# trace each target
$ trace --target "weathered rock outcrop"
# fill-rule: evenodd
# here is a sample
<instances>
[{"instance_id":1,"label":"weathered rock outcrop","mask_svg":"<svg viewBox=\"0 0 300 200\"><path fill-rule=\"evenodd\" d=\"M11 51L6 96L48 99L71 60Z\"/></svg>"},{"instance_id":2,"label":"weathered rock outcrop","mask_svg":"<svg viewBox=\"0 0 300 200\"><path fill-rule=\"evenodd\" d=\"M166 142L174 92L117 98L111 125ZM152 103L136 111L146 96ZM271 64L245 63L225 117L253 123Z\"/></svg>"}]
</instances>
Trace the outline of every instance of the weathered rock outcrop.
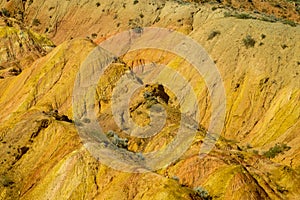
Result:
<instances>
[{"instance_id":1,"label":"weathered rock outcrop","mask_svg":"<svg viewBox=\"0 0 300 200\"><path fill-rule=\"evenodd\" d=\"M12 0L0 3L10 14L2 11L0 33L0 67L0 104L0 199L210 199L298 199L300 195L298 188L300 184L300 138L298 134L300 127L300 57L300 27L279 22L273 23L260 20L261 14L253 13L245 19L240 19L234 15L235 11L220 4L203 4L174 1L103 1L63 1L59 3L52 1L23 1ZM157 50L150 50L131 52L117 59L104 74L97 87L97 102L96 115L105 133L112 129L126 144L126 149L133 152L151 152L165 147L176 136L180 119L180 108L178 100L172 90L159 84L148 85L135 93L128 108L132 119L141 126L149 124L149 108L155 104L160 104L167 112L166 125L159 134L149 138L139 138L131 137L121 131L115 122L111 110L111 100L113 89L120 77L127 73L138 73L141 65L157 62L176 70L190 82L197 96L200 114L199 127L191 146L178 160L158 171L141 174L119 172L100 163L87 150L79 137L73 117L72 100L74 82L80 67L92 50L102 41L108 37L129 28L141 29L145 26L152 26L174 29L187 35L202 45L214 61L223 79L226 92L226 118L224 128L212 151L204 158L199 158L199 150L207 133L211 112L211 101L203 78L192 70L190 64L173 54ZM294 11L286 10L286 14L292 13L289 18L299 22L299 15ZM245 3L245 9L251 10L257 7L257 2L253 1L251 5ZM240 7L240 2L232 2L233 7ZM282 6L294 6L289 3L283 3ZM280 8L275 6L275 11L279 13ZM47 37L54 41L56 47ZM89 123L89 119L85 119L85 123Z\"/></svg>"}]
</instances>

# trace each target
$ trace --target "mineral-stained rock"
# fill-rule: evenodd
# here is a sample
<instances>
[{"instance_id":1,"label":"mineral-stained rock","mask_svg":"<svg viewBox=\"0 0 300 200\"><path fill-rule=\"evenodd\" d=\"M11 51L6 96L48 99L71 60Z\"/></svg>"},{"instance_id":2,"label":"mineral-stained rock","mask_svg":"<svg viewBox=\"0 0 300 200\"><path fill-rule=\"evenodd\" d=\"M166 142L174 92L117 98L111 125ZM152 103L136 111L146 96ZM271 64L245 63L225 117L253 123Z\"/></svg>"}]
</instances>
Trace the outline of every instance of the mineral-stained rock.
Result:
<instances>
[{"instance_id":1,"label":"mineral-stained rock","mask_svg":"<svg viewBox=\"0 0 300 200\"><path fill-rule=\"evenodd\" d=\"M11 0L0 2L0 162L0 199L173 199L299 199L300 171L300 105L299 59L300 51L300 26L281 18L282 16L299 23L298 3L275 1L264 2L252 1L227 1L206 3L181 1L60 1L29 1ZM208 131L212 110L212 100L204 78L206 74L199 74L186 59L162 49L146 49L127 52L119 57L115 57L94 86L95 106L85 107L85 98L79 103L84 106L79 108L73 105L75 80L79 77L80 83L92 83L92 80L80 80L82 73L93 74L94 67L83 72L80 68L97 44L118 33L131 28L135 36L145 33L145 25L177 30L200 44L214 62L222 78L227 97L217 105L226 102L226 116L223 130L220 137ZM93 109L95 118L105 134L111 129L114 134L99 142L97 148L104 149L113 146L141 161L147 166L153 166L145 154L169 148L171 143L178 135L181 123L195 131L195 135L188 149L178 158L156 171L137 173L122 172L105 165L89 152L85 142L78 134L79 129L95 123L93 118L85 115L89 109ZM126 92L126 87L120 88L125 92L113 93L122 77L128 77L141 87L132 94L128 102L128 116L139 127L151 125L151 106L154 110L154 117L163 109L166 113L165 125L158 133L142 138L126 133L126 128L119 127L113 113L112 98L119 97ZM188 98L176 96L175 91L180 90L189 95L187 87L178 83L176 76L182 76L193 89L197 102L183 101ZM195 123L187 115L182 115L182 102L199 109L199 121ZM216 145L204 158L198 155L206 139ZM172 76L167 70L158 71L163 67L176 71L178 75ZM78 110L81 115L80 123L73 118ZM161 79L171 84L174 88L161 84ZM267 16L261 12L272 13L278 17ZM181 151L179 146L169 156ZM120 160L111 160L112 164L120 164ZM181 135L184 144L190 140ZM105 136L94 135L98 139ZM147 83L150 79L157 82Z\"/></svg>"}]
</instances>

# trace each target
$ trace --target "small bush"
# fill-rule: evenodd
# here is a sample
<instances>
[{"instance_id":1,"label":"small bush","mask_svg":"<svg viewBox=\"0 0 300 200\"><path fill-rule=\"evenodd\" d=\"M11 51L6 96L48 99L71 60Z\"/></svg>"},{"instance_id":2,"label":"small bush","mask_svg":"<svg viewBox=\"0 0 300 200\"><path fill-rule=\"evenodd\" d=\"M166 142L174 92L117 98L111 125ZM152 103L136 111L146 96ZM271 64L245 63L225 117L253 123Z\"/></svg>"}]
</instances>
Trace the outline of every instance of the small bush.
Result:
<instances>
[{"instance_id":1,"label":"small bush","mask_svg":"<svg viewBox=\"0 0 300 200\"><path fill-rule=\"evenodd\" d=\"M214 11L218 9L218 7L212 7L212 11Z\"/></svg>"},{"instance_id":2,"label":"small bush","mask_svg":"<svg viewBox=\"0 0 300 200\"><path fill-rule=\"evenodd\" d=\"M159 22L160 21L160 17L159 16L157 17L156 18L154 22L155 23Z\"/></svg>"},{"instance_id":3,"label":"small bush","mask_svg":"<svg viewBox=\"0 0 300 200\"><path fill-rule=\"evenodd\" d=\"M257 18L250 15L251 14L243 13L236 13L224 12L224 17L234 17L240 19L255 19Z\"/></svg>"},{"instance_id":4,"label":"small bush","mask_svg":"<svg viewBox=\"0 0 300 200\"><path fill-rule=\"evenodd\" d=\"M140 2L138 0L134 0L133 5L137 4L138 3Z\"/></svg>"},{"instance_id":5,"label":"small bush","mask_svg":"<svg viewBox=\"0 0 300 200\"><path fill-rule=\"evenodd\" d=\"M299 6L297 6L296 10L299 14L300 12L300 4Z\"/></svg>"},{"instance_id":6,"label":"small bush","mask_svg":"<svg viewBox=\"0 0 300 200\"><path fill-rule=\"evenodd\" d=\"M260 20L268 22L274 23L280 20L275 16L273 15L268 16L264 15L263 17L259 18Z\"/></svg>"},{"instance_id":7,"label":"small bush","mask_svg":"<svg viewBox=\"0 0 300 200\"><path fill-rule=\"evenodd\" d=\"M236 14L233 16L239 19L252 19L254 18L250 15L245 13L239 13L241 14Z\"/></svg>"},{"instance_id":8,"label":"small bush","mask_svg":"<svg viewBox=\"0 0 300 200\"><path fill-rule=\"evenodd\" d=\"M283 151L287 151L291 149L292 148L286 145L288 144L284 144L280 143L282 144L277 143L274 147L272 147L267 151L263 153L264 156L268 158L275 158L277 155L282 154L285 152Z\"/></svg>"},{"instance_id":9,"label":"small bush","mask_svg":"<svg viewBox=\"0 0 300 200\"><path fill-rule=\"evenodd\" d=\"M285 193L289 191L285 188L281 186L277 185L276 186L276 190L279 192L284 194Z\"/></svg>"},{"instance_id":10,"label":"small bush","mask_svg":"<svg viewBox=\"0 0 300 200\"><path fill-rule=\"evenodd\" d=\"M224 17L231 17L233 15L229 12L224 12Z\"/></svg>"},{"instance_id":11,"label":"small bush","mask_svg":"<svg viewBox=\"0 0 300 200\"><path fill-rule=\"evenodd\" d=\"M187 1L183 0L176 0L174 1L180 5L186 5L191 4Z\"/></svg>"},{"instance_id":12,"label":"small bush","mask_svg":"<svg viewBox=\"0 0 300 200\"><path fill-rule=\"evenodd\" d=\"M95 33L93 33L91 34L92 38L96 38L97 36L97 34Z\"/></svg>"},{"instance_id":13,"label":"small bush","mask_svg":"<svg viewBox=\"0 0 300 200\"><path fill-rule=\"evenodd\" d=\"M136 33L142 33L143 32L143 28L138 26L136 28L135 26L132 30Z\"/></svg>"},{"instance_id":14,"label":"small bush","mask_svg":"<svg viewBox=\"0 0 300 200\"><path fill-rule=\"evenodd\" d=\"M254 47L254 46L256 42L250 35L247 35L246 38L243 39L243 42L246 47L246 48L253 47Z\"/></svg>"},{"instance_id":15,"label":"small bush","mask_svg":"<svg viewBox=\"0 0 300 200\"><path fill-rule=\"evenodd\" d=\"M259 154L259 151L257 150L253 150L252 152L257 155Z\"/></svg>"},{"instance_id":16,"label":"small bush","mask_svg":"<svg viewBox=\"0 0 300 200\"><path fill-rule=\"evenodd\" d=\"M33 19L32 24L33 26L37 26L41 24L39 20L40 19L35 19L37 18Z\"/></svg>"},{"instance_id":17,"label":"small bush","mask_svg":"<svg viewBox=\"0 0 300 200\"><path fill-rule=\"evenodd\" d=\"M7 175L2 175L0 180L2 185L5 187L8 187L14 184L14 180L13 182Z\"/></svg>"},{"instance_id":18,"label":"small bush","mask_svg":"<svg viewBox=\"0 0 300 200\"><path fill-rule=\"evenodd\" d=\"M152 92L147 91L146 90L143 94L144 99L148 100L152 100L154 97Z\"/></svg>"},{"instance_id":19,"label":"small bush","mask_svg":"<svg viewBox=\"0 0 300 200\"><path fill-rule=\"evenodd\" d=\"M175 176L173 176L172 179L178 182L180 181L179 177Z\"/></svg>"},{"instance_id":20,"label":"small bush","mask_svg":"<svg viewBox=\"0 0 300 200\"><path fill-rule=\"evenodd\" d=\"M288 46L285 44L283 44L281 45L282 49L286 49Z\"/></svg>"},{"instance_id":21,"label":"small bush","mask_svg":"<svg viewBox=\"0 0 300 200\"><path fill-rule=\"evenodd\" d=\"M296 27L297 25L294 21L288 20L283 20L283 24L286 24L292 26L292 27Z\"/></svg>"},{"instance_id":22,"label":"small bush","mask_svg":"<svg viewBox=\"0 0 300 200\"><path fill-rule=\"evenodd\" d=\"M146 102L146 107L149 108L153 105L157 103L158 103L157 99L152 92L147 91L146 90L143 94L144 99L148 102Z\"/></svg>"},{"instance_id":23,"label":"small bush","mask_svg":"<svg viewBox=\"0 0 300 200\"><path fill-rule=\"evenodd\" d=\"M97 8L98 7L101 5L98 1L96 4Z\"/></svg>"},{"instance_id":24,"label":"small bush","mask_svg":"<svg viewBox=\"0 0 300 200\"><path fill-rule=\"evenodd\" d=\"M145 160L145 158L141 152L137 152L139 153L136 153L137 157L141 160Z\"/></svg>"},{"instance_id":25,"label":"small bush","mask_svg":"<svg viewBox=\"0 0 300 200\"><path fill-rule=\"evenodd\" d=\"M6 17L10 17L10 13L7 9L3 8L1 10L2 15Z\"/></svg>"},{"instance_id":26,"label":"small bush","mask_svg":"<svg viewBox=\"0 0 300 200\"><path fill-rule=\"evenodd\" d=\"M221 33L219 32L221 31L212 31L208 37L209 38L206 40L211 40L212 39Z\"/></svg>"},{"instance_id":27,"label":"small bush","mask_svg":"<svg viewBox=\"0 0 300 200\"><path fill-rule=\"evenodd\" d=\"M128 147L128 139L126 138L124 139L119 137L114 131L111 130L107 132L107 136L108 136L112 143L113 144L117 146L118 148L122 148L127 149Z\"/></svg>"},{"instance_id":28,"label":"small bush","mask_svg":"<svg viewBox=\"0 0 300 200\"><path fill-rule=\"evenodd\" d=\"M211 200L212 198L209 194L207 190L202 187L198 187L194 188L194 190L202 199L207 200Z\"/></svg>"}]
</instances>

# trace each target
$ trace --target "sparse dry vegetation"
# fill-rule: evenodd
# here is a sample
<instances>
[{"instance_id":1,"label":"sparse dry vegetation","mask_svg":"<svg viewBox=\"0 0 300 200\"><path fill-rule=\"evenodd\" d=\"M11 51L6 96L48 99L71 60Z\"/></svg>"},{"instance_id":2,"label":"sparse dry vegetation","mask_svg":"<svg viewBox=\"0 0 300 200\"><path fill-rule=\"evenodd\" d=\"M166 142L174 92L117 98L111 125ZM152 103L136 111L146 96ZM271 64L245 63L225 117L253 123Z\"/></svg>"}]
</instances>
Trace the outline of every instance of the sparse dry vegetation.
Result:
<instances>
[{"instance_id":1,"label":"sparse dry vegetation","mask_svg":"<svg viewBox=\"0 0 300 200\"><path fill-rule=\"evenodd\" d=\"M212 198L209 194L207 190L202 187L199 186L199 187L194 188L194 191L204 200L211 200Z\"/></svg>"},{"instance_id":2,"label":"sparse dry vegetation","mask_svg":"<svg viewBox=\"0 0 300 200\"><path fill-rule=\"evenodd\" d=\"M0 12L1 15L0 16L2 15L6 17L10 17L10 13L6 8L2 8Z\"/></svg>"},{"instance_id":3,"label":"sparse dry vegetation","mask_svg":"<svg viewBox=\"0 0 300 200\"><path fill-rule=\"evenodd\" d=\"M39 19L35 18L34 20L33 18L32 25L35 26L39 26L41 24Z\"/></svg>"},{"instance_id":4,"label":"sparse dry vegetation","mask_svg":"<svg viewBox=\"0 0 300 200\"><path fill-rule=\"evenodd\" d=\"M247 35L243 40L243 42L246 47L246 48L253 47L254 47L256 42L252 37L251 35Z\"/></svg>"},{"instance_id":5,"label":"sparse dry vegetation","mask_svg":"<svg viewBox=\"0 0 300 200\"><path fill-rule=\"evenodd\" d=\"M282 154L286 151L290 150L292 148L290 147L286 144L282 143L279 143L277 144L273 147L272 147L267 151L263 153L264 156L268 158L275 158L277 155Z\"/></svg>"},{"instance_id":6,"label":"sparse dry vegetation","mask_svg":"<svg viewBox=\"0 0 300 200\"><path fill-rule=\"evenodd\" d=\"M215 30L217 31L212 31L209 35L207 40L211 40L218 35L222 34L219 32L221 31Z\"/></svg>"}]
</instances>

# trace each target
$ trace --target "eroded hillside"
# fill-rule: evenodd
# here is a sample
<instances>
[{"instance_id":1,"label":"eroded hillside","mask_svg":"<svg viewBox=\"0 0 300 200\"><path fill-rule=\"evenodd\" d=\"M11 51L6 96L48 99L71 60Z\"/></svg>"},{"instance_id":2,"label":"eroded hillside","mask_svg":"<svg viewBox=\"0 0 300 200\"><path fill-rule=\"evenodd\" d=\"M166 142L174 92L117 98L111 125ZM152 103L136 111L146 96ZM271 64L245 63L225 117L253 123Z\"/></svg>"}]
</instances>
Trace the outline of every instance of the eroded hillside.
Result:
<instances>
[{"instance_id":1,"label":"eroded hillside","mask_svg":"<svg viewBox=\"0 0 300 200\"><path fill-rule=\"evenodd\" d=\"M0 199L219 199L300 199L299 187L300 183L300 105L300 78L300 26L294 22L299 22L299 5L295 2L265 2L264 7L255 1L251 3L235 2L191 3L180 1L60 1L27 1L10 0L1 3L0 52L0 153L1 157L0 178ZM161 105L168 113L165 126L160 133L148 139L129 137L117 125L111 111L113 88L119 79L130 70L138 75L141 64L157 62L176 70L191 82L196 95L200 113L199 127L191 146L182 156L170 165L154 172L142 173L129 173L117 171L97 161L83 145L74 122L72 103L73 87L79 68L97 45L111 36L128 29L143 30L143 27L158 27L176 30L194 39L205 49L219 70L226 92L226 116L223 130L212 151L204 158L199 158L199 151L207 133L211 115L211 101L203 78L192 70L190 65L175 55L158 50L154 51L150 50L131 52L117 59L105 72L97 87L97 119L107 134L111 129L121 138L129 140L126 145L117 145L132 152L150 152L163 148L174 139L178 129L180 118L180 110L178 100L170 89L156 85L146 86L134 95L129 106L131 119L143 126L149 123L149 106L156 104ZM173 80L166 74L162 79Z\"/></svg>"}]
</instances>

